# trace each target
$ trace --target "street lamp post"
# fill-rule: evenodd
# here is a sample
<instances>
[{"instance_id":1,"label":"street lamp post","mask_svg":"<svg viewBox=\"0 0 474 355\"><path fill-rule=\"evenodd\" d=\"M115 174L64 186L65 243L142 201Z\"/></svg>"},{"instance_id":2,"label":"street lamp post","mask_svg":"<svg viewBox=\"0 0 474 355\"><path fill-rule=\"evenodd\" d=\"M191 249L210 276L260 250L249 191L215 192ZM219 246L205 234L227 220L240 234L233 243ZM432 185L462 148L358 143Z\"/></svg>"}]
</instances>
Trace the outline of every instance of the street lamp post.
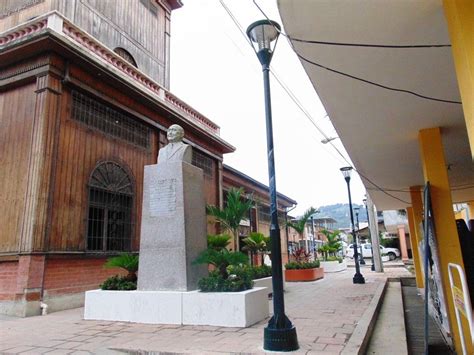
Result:
<instances>
[{"instance_id":1,"label":"street lamp post","mask_svg":"<svg viewBox=\"0 0 474 355\"><path fill-rule=\"evenodd\" d=\"M375 271L374 258L373 248L372 239L371 235L369 218L368 213L367 200L365 197L363 200L364 207L365 205L367 219L368 227L369 238L371 243L371 271Z\"/></svg>"},{"instance_id":2,"label":"street lamp post","mask_svg":"<svg viewBox=\"0 0 474 355\"><path fill-rule=\"evenodd\" d=\"M272 275L273 297L273 315L268 324L264 329L264 349L272 351L293 351L299 348L296 329L285 313L284 303L282 265L280 234L277 211L277 192L276 187L274 154L272 120L270 91L269 72L269 67L279 34L281 28L279 24L270 20L260 20L250 25L247 30L247 34L252 44L256 54L262 66L264 86L266 121L267 151L268 161L269 184L271 205L271 216L270 235L272 242Z\"/></svg>"},{"instance_id":3,"label":"street lamp post","mask_svg":"<svg viewBox=\"0 0 474 355\"><path fill-rule=\"evenodd\" d=\"M312 250L314 259L316 259L315 241L314 228L314 218L312 214L311 217L311 230L312 236L311 240L312 244L311 248Z\"/></svg>"},{"instance_id":4,"label":"street lamp post","mask_svg":"<svg viewBox=\"0 0 474 355\"><path fill-rule=\"evenodd\" d=\"M355 207L354 210L356 215L357 233L357 237L359 238L360 250L360 265L366 265L363 254L363 249L362 244L360 240L360 234L359 219L359 215L360 207Z\"/></svg>"},{"instance_id":5,"label":"street lamp post","mask_svg":"<svg viewBox=\"0 0 474 355\"><path fill-rule=\"evenodd\" d=\"M340 169L342 173L347 184L348 193L349 201L349 205L351 221L352 233L354 245L354 256L355 266L356 272L353 278L353 284L364 284L365 280L363 276L360 272L360 268L358 258L359 258L358 251L356 236L354 228L354 221L352 205L350 186L350 178L352 167L344 167Z\"/></svg>"}]
</instances>

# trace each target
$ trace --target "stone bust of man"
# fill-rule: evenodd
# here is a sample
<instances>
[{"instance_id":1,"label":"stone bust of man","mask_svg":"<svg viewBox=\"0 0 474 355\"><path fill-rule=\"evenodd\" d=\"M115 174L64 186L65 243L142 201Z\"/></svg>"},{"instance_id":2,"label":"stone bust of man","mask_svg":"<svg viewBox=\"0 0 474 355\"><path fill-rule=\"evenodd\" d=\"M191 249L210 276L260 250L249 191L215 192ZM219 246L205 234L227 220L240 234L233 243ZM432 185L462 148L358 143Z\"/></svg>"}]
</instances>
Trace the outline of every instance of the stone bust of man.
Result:
<instances>
[{"instance_id":1,"label":"stone bust of man","mask_svg":"<svg viewBox=\"0 0 474 355\"><path fill-rule=\"evenodd\" d=\"M168 162L177 162L181 161L191 163L192 159L192 147L182 142L184 135L184 130L180 125L174 124L168 128L167 133L168 144L159 150L158 159L158 164Z\"/></svg>"}]
</instances>

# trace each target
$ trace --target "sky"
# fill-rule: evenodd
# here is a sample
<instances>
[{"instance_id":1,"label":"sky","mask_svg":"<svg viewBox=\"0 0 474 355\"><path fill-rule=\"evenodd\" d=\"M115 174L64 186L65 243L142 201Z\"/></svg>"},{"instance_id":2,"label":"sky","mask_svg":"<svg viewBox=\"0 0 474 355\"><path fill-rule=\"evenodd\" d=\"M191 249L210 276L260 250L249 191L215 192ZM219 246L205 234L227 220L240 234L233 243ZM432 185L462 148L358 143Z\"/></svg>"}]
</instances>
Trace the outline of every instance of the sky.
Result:
<instances>
[{"instance_id":1,"label":"sky","mask_svg":"<svg viewBox=\"0 0 474 355\"><path fill-rule=\"evenodd\" d=\"M224 162L268 186L268 176L263 81L261 66L254 52L219 0L183 0L184 6L171 14L171 92L220 126L221 137L237 148L234 153L224 155ZM323 135L316 129L311 120L329 137L338 136L301 64L282 35L277 44L271 65L271 70L299 101L308 115L301 110L278 83L274 76L270 75L276 178L277 191L299 202L296 208L291 214L297 216L312 206L317 207L324 205L348 202L347 187L339 168L348 165L330 144L322 144ZM252 22L265 18L251 0L224 0L223 2L240 25L244 32ZM282 24L275 0L257 0L259 5L268 17ZM351 182L352 201L361 205L366 190L354 172ZM340 140L335 138L334 145L347 156Z\"/></svg>"}]
</instances>

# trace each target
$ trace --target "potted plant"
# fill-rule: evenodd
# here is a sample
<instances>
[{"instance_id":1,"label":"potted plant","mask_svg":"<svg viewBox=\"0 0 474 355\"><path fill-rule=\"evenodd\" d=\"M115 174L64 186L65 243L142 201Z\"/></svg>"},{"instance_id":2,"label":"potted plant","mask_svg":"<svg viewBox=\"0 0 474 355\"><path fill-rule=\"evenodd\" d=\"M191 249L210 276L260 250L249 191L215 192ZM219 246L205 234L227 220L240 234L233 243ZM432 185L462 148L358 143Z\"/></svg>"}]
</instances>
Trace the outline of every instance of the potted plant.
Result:
<instances>
[{"instance_id":1,"label":"potted plant","mask_svg":"<svg viewBox=\"0 0 474 355\"><path fill-rule=\"evenodd\" d=\"M222 210L218 206L208 205L206 207L207 214L215 218L221 225L224 229L230 231L233 236L234 250L239 251L239 228L242 220L246 220L250 209L253 205L253 200L244 198L243 195L243 188L238 189L232 188L226 193L227 201L225 206Z\"/></svg>"},{"instance_id":2,"label":"potted plant","mask_svg":"<svg viewBox=\"0 0 474 355\"><path fill-rule=\"evenodd\" d=\"M240 252L232 252L224 248L220 250L209 248L200 254L194 262L196 264L208 264L213 266L216 270L210 271L209 276L202 278L198 281L198 287L203 292L231 292L242 291L253 288L253 284L250 275L242 265L248 263L248 256ZM229 273L228 266L235 266L232 269L232 273Z\"/></svg>"},{"instance_id":3,"label":"potted plant","mask_svg":"<svg viewBox=\"0 0 474 355\"><path fill-rule=\"evenodd\" d=\"M182 316L182 324L240 327L246 327L256 323L267 317L269 312L268 308L267 289L263 287L253 288L252 274L249 270L247 255L240 252L233 252L224 248L216 250L209 247L196 258L195 264L210 264L216 269L209 272L209 276L203 278L198 281L199 291L184 292L182 296L183 311Z\"/></svg>"},{"instance_id":4,"label":"potted plant","mask_svg":"<svg viewBox=\"0 0 474 355\"><path fill-rule=\"evenodd\" d=\"M320 267L320 261L318 260L310 261L311 254L307 252L302 248L298 248L292 253L292 257L293 261L291 261L285 265L285 278L287 282L304 281L313 281L324 277L324 269Z\"/></svg>"}]
</instances>

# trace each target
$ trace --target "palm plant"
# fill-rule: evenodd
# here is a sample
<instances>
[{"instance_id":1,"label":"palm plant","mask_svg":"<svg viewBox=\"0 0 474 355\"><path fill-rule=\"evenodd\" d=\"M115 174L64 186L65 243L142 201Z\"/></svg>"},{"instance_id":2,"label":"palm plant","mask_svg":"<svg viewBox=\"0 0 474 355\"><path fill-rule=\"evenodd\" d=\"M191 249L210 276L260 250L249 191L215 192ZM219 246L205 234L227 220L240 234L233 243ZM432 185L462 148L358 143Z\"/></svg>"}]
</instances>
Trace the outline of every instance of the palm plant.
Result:
<instances>
[{"instance_id":1,"label":"palm plant","mask_svg":"<svg viewBox=\"0 0 474 355\"><path fill-rule=\"evenodd\" d=\"M253 200L249 199L243 198L244 188L231 188L228 192L226 205L222 210L221 208L211 205L206 206L207 214L215 218L225 230L231 231L234 240L235 250L239 250L239 228L241 220L247 220L250 208L253 206Z\"/></svg>"},{"instance_id":2,"label":"palm plant","mask_svg":"<svg viewBox=\"0 0 474 355\"><path fill-rule=\"evenodd\" d=\"M287 222L286 225L292 228L299 234L301 240L304 238L304 233L306 224L312 215L316 213L317 211L314 207L310 207L299 219L294 222L290 221Z\"/></svg>"},{"instance_id":3,"label":"palm plant","mask_svg":"<svg viewBox=\"0 0 474 355\"><path fill-rule=\"evenodd\" d=\"M199 255L194 262L196 264L210 264L214 266L224 280L228 278L229 274L227 268L231 265L237 266L239 265L248 263L248 256L240 252L231 252L226 249L223 249L218 251L214 249L208 248L199 254Z\"/></svg>"},{"instance_id":4,"label":"palm plant","mask_svg":"<svg viewBox=\"0 0 474 355\"><path fill-rule=\"evenodd\" d=\"M224 249L228 248L227 247L230 243L231 236L230 236L226 234L220 234L216 235L208 235L207 238L207 247L218 251Z\"/></svg>"},{"instance_id":5,"label":"palm plant","mask_svg":"<svg viewBox=\"0 0 474 355\"><path fill-rule=\"evenodd\" d=\"M137 276L136 274L138 270L139 263L139 259L138 255L125 253L115 257L108 258L103 267L109 268L113 268L118 267L126 270L128 273L124 278L129 281L136 282L137 280Z\"/></svg>"},{"instance_id":6,"label":"palm plant","mask_svg":"<svg viewBox=\"0 0 474 355\"><path fill-rule=\"evenodd\" d=\"M323 253L325 261L326 259L327 261L328 254L333 254L335 257L335 253L341 249L342 248L342 244L339 237L340 235L340 231L336 230L332 232L325 229L320 232L325 235L327 239L327 243L320 248L319 247L319 251Z\"/></svg>"},{"instance_id":7,"label":"palm plant","mask_svg":"<svg viewBox=\"0 0 474 355\"><path fill-rule=\"evenodd\" d=\"M269 243L270 238L265 236L261 233L255 232L251 232L248 237L247 237L242 240L245 244L242 250L250 252L251 258L251 264L253 267L253 256L261 252L261 264L264 265L264 252L267 251L267 247Z\"/></svg>"}]
</instances>

